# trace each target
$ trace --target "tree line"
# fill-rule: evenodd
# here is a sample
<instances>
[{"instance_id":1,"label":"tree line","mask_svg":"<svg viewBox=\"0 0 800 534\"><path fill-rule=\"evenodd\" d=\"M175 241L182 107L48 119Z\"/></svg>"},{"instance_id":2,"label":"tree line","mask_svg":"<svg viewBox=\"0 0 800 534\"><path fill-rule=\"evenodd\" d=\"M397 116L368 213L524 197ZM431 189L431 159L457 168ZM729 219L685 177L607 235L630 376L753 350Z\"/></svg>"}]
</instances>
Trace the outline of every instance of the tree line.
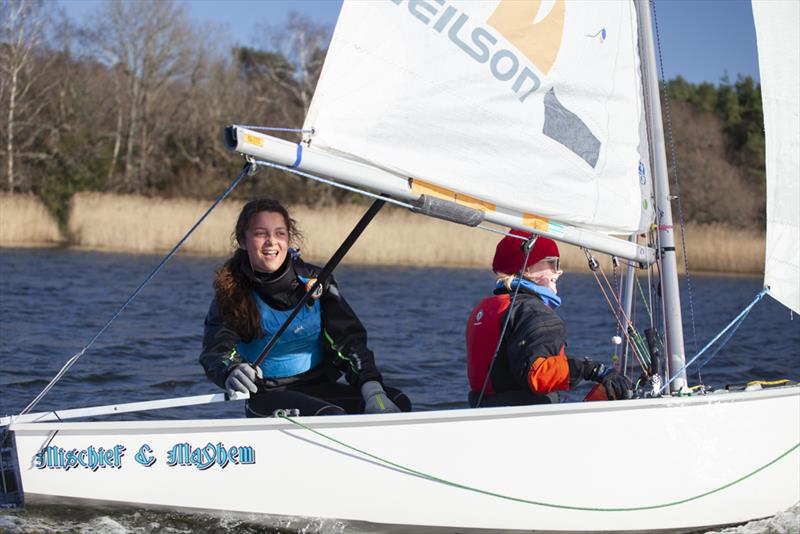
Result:
<instances>
[{"instance_id":1,"label":"tree line","mask_svg":"<svg viewBox=\"0 0 800 534\"><path fill-rule=\"evenodd\" d=\"M284 28L262 27L263 47L221 46L220 27L193 25L183 5L169 0L145 3L124 1L103 3L85 22L73 23L46 0L1 0L0 7L0 191L35 193L63 221L70 196L82 190L162 196L214 197L234 178L243 163L241 157L223 148L221 126L233 123L294 127L302 126L325 55L331 30L294 13ZM763 220L764 141L760 89L749 77L730 83L693 85L678 77L665 86L672 102L673 126L684 212L688 220L745 226ZM257 180L245 180L234 194L247 197L266 190L291 203L328 204L351 200L352 195L305 180L288 178L275 171L260 170ZM729 192L737 192L737 201L731 204ZM296 142L297 133L283 136Z\"/></svg>"}]
</instances>

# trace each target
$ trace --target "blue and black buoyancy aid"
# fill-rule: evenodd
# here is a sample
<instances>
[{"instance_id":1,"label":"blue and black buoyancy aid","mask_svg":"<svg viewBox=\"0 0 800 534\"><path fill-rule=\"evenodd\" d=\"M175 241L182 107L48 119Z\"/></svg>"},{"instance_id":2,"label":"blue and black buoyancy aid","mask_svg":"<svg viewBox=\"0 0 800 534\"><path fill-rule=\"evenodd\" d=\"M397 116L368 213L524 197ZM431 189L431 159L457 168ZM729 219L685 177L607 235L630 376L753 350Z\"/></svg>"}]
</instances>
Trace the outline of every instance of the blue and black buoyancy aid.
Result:
<instances>
[{"instance_id":1,"label":"blue and black buoyancy aid","mask_svg":"<svg viewBox=\"0 0 800 534\"><path fill-rule=\"evenodd\" d=\"M321 363L324 357L320 300L314 299L312 306L303 305L301 310L278 340L260 366L265 378L283 378L297 375L312 369ZM293 310L280 311L270 307L258 294L253 293L261 319L264 336L245 343L241 341L237 343L236 350L251 363L256 361L264 348Z\"/></svg>"}]
</instances>

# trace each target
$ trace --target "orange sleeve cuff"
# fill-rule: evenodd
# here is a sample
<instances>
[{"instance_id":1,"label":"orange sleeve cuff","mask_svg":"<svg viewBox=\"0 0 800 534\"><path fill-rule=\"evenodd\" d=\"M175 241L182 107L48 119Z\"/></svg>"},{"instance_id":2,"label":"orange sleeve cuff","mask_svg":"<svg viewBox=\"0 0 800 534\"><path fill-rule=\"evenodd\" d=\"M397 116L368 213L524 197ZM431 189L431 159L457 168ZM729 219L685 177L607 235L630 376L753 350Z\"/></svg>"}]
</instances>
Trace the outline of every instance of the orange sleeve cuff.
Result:
<instances>
[{"instance_id":1,"label":"orange sleeve cuff","mask_svg":"<svg viewBox=\"0 0 800 534\"><path fill-rule=\"evenodd\" d=\"M569 366L563 347L558 355L537 358L533 363L528 374L528 383L532 391L545 394L553 391L569 389Z\"/></svg>"}]
</instances>

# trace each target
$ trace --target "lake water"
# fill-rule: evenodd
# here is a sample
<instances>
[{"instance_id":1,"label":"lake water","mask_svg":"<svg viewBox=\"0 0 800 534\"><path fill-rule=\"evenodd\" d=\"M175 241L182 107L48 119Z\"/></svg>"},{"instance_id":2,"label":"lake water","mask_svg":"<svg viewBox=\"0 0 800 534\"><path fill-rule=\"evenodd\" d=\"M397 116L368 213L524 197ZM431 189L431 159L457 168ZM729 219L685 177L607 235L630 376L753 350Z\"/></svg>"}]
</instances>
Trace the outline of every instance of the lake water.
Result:
<instances>
[{"instance_id":1,"label":"lake water","mask_svg":"<svg viewBox=\"0 0 800 534\"><path fill-rule=\"evenodd\" d=\"M0 415L15 415L36 396L70 356L81 350L160 261L160 256L112 254L58 249L0 249ZM40 411L202 394L218 391L206 378L196 360L201 346L202 324L212 294L211 279L222 258L175 257L34 410ZM341 289L368 329L372 349L387 383L405 390L417 411L466 407L466 378L463 334L465 321L473 305L492 290L494 280L489 270L349 266L345 264L336 271ZM800 379L800 319L768 297L758 303L731 341L703 370L702 381L715 387L757 379ZM143 511L117 511L40 505L22 512L0 513L0 532L268 532L256 524L225 518ZM563 304L559 311L569 327L569 353L610 362L615 324L601 293L591 274L567 274L558 285ZM750 303L761 287L760 278L693 276L692 287L695 328L690 325L689 296L684 292L684 318L687 353L690 357ZM131 418L240 417L242 404L227 403L125 416ZM728 532L793 532L800 519L798 507L767 522L755 522ZM307 524L306 532L342 530L342 524ZM639 325L645 323L645 309L640 298L637 305ZM567 397L578 399L585 388ZM696 382L696 373L690 370L691 382Z\"/></svg>"}]
</instances>

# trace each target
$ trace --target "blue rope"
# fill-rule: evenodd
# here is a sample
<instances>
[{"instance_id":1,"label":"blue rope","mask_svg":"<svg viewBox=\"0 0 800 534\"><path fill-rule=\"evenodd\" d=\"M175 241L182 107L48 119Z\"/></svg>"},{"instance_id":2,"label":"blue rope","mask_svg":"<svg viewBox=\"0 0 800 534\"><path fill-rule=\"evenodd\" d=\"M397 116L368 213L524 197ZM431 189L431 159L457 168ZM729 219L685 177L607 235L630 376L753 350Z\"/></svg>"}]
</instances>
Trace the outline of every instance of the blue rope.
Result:
<instances>
[{"instance_id":1,"label":"blue rope","mask_svg":"<svg viewBox=\"0 0 800 534\"><path fill-rule=\"evenodd\" d=\"M141 291L174 255L187 239L218 205L223 200L228 196L253 166L249 161L243 167L240 173L230 185L215 201L202 216L135 290L117 311L80 351L71 357L56 375L30 404L23 409L19 415L27 414L36 406L53 387L85 353L137 296Z\"/></svg>"},{"instance_id":2,"label":"blue rope","mask_svg":"<svg viewBox=\"0 0 800 534\"><path fill-rule=\"evenodd\" d=\"M735 326L733 331L727 336L714 353L709 356L702 365L708 363L731 338L733 334L739 327L756 303L764 297L770 291L768 286L758 293L752 302L728 325L711 340L708 344L680 369L673 374L672 378L663 385L659 391L659 395L687 368L730 329Z\"/></svg>"}]
</instances>

